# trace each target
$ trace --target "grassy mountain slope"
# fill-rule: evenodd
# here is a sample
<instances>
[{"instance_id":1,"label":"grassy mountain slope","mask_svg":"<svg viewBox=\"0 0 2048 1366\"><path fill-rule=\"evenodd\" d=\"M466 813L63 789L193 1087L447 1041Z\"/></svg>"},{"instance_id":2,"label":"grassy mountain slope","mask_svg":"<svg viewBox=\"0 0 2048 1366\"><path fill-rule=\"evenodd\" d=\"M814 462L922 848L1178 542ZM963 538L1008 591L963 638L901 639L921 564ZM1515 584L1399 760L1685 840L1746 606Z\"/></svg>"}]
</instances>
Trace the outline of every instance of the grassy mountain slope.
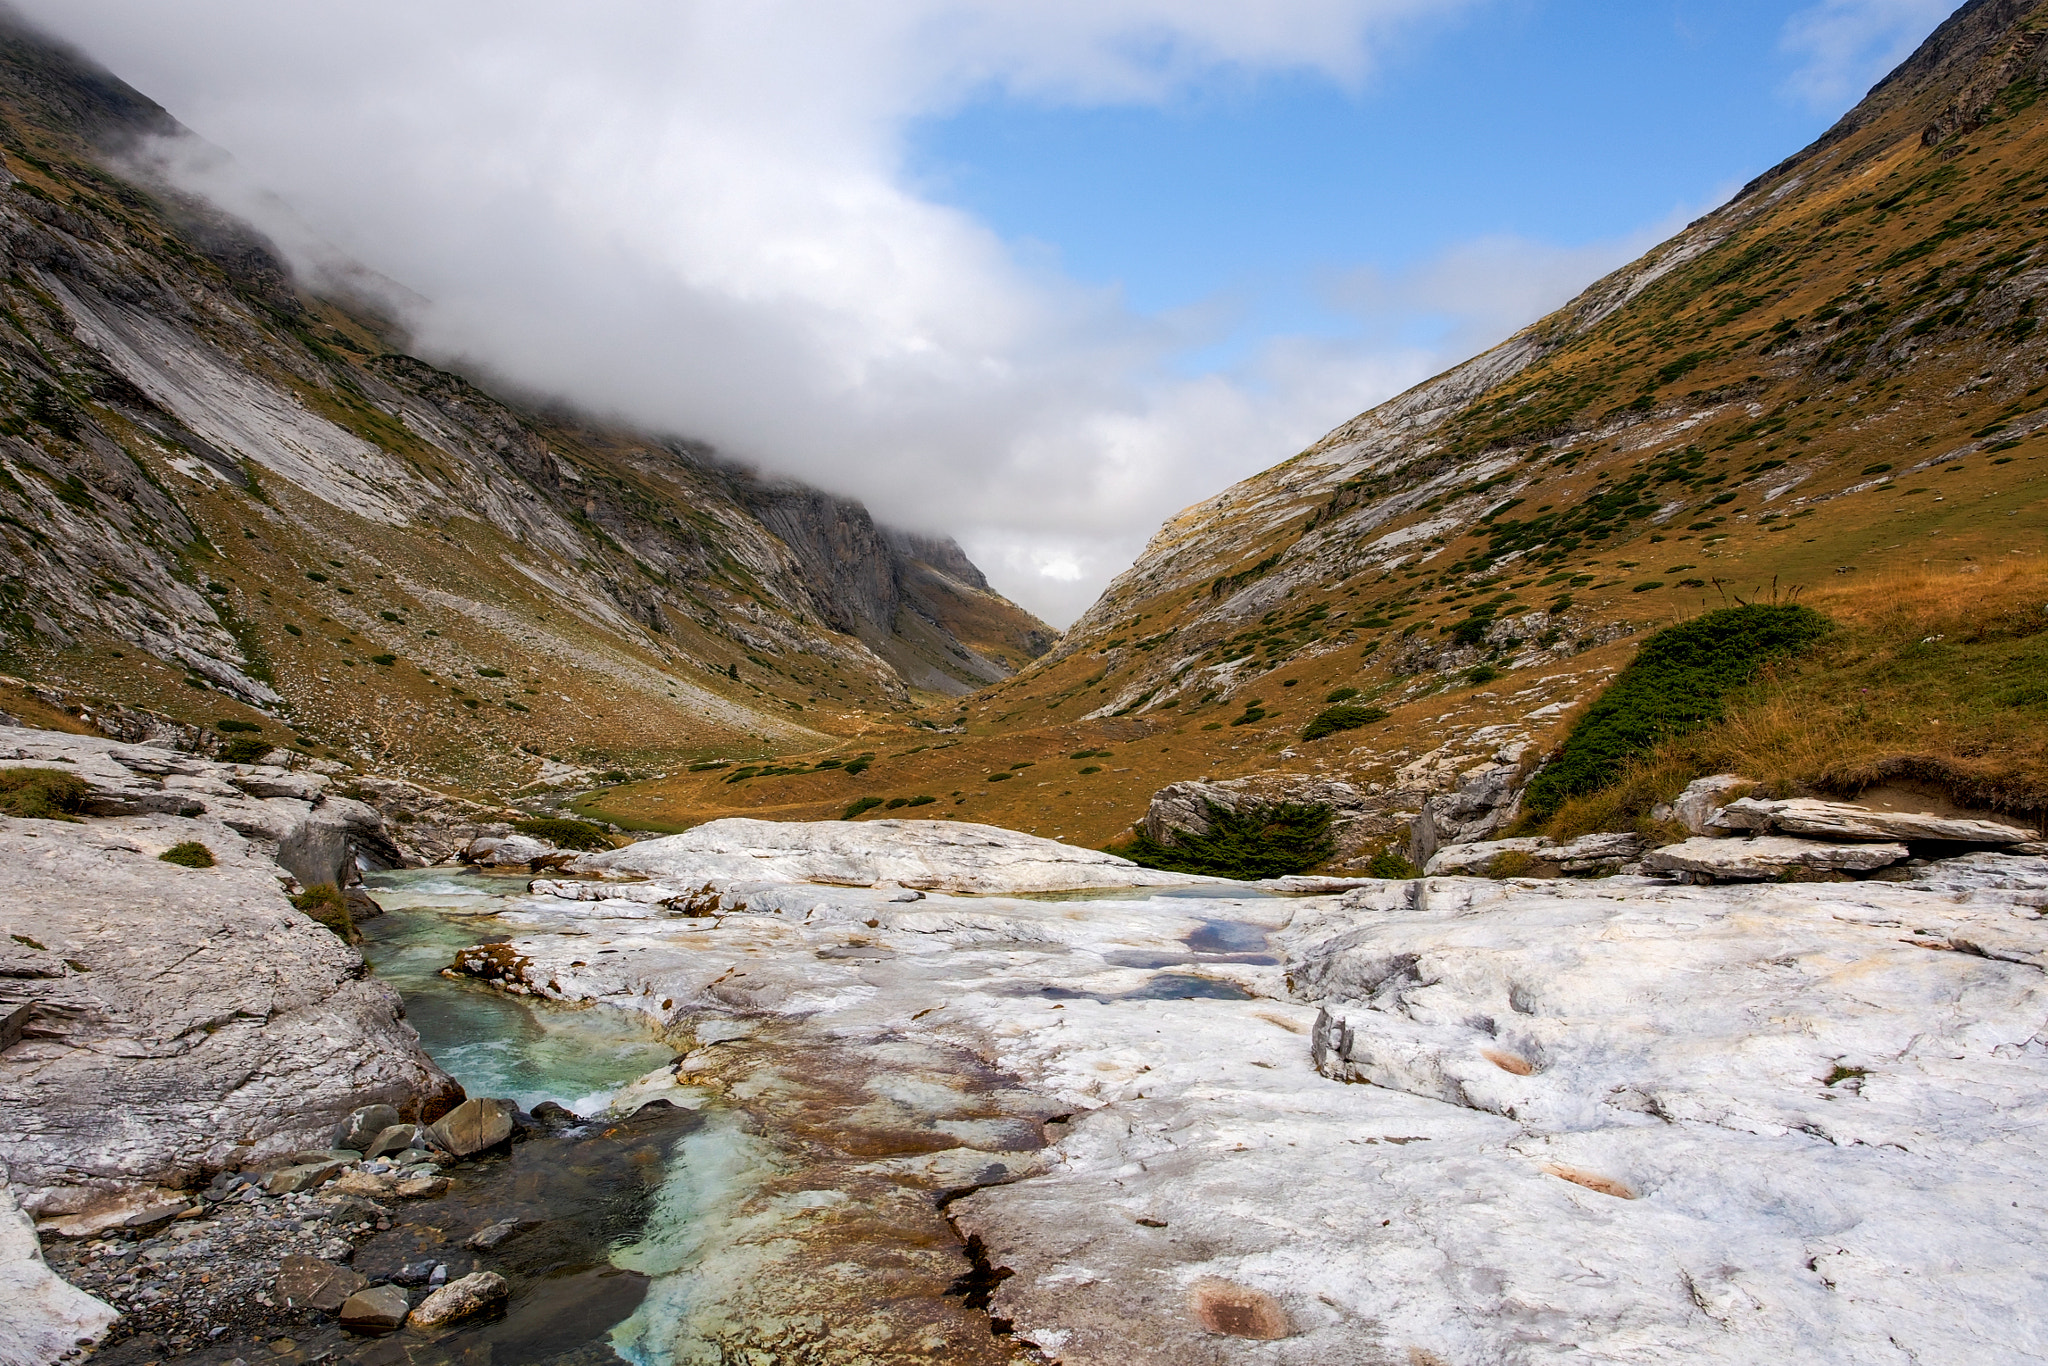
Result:
<instances>
[{"instance_id":1,"label":"grassy mountain slope","mask_svg":"<svg viewBox=\"0 0 2048 1366\"><path fill-rule=\"evenodd\" d=\"M862 775L879 793L940 795L944 810L1098 844L1120 836L1164 782L1281 770L1387 789L1448 782L1512 731L1547 749L1650 628L1738 599L1791 595L1852 619L1875 619L1894 596L1956 598L1971 581L2048 601L2048 334L2037 326L2048 292L2048 7L2037 0L1972 0L1824 137L1673 238L1495 349L1343 425L1306 451L1177 515L1048 656L960 709L966 733L908 757L909 738ZM780 814L820 814L856 786L814 773L715 785L705 776L617 794L615 809L705 815L737 805ZM1340 688L1391 715L1311 743L1299 736ZM2048 718L2018 703L1975 742L2026 745ZM1949 742L1895 734L1883 743L1901 755ZM2048 796L2015 777L2004 800L2040 806Z\"/></svg>"},{"instance_id":2,"label":"grassy mountain slope","mask_svg":"<svg viewBox=\"0 0 2048 1366\"><path fill-rule=\"evenodd\" d=\"M133 705L192 721L240 720L272 739L396 772L502 791L563 766L666 768L688 757L826 746L928 696L955 695L1005 676L1044 648L1052 633L993 592L952 543L888 531L856 503L733 467L704 447L514 403L401 352L395 328L370 305L309 293L252 231L126 167L146 139L184 135L166 113L113 77L1 15L0 22L0 667L76 708Z\"/></svg>"}]
</instances>

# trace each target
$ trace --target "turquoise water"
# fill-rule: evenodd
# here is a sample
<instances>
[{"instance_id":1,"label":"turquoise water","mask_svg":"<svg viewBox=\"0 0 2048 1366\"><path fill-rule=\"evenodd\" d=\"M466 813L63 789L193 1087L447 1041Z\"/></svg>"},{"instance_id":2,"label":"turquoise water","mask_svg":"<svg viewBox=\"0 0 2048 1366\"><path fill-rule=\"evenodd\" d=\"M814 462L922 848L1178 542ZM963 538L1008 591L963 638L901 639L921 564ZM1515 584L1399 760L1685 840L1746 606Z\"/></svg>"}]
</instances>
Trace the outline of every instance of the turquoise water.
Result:
<instances>
[{"instance_id":1,"label":"turquoise water","mask_svg":"<svg viewBox=\"0 0 2048 1366\"><path fill-rule=\"evenodd\" d=\"M440 976L458 949L511 932L494 914L507 899L524 895L527 878L437 868L376 873L366 877L366 887L387 913L364 923L362 951L378 976L399 990L427 1052L474 1096L509 1097L526 1109L550 1099L584 1115L600 1110L611 1090L671 1061L676 1050L630 1012L545 1004L537 1006L478 984Z\"/></svg>"}]
</instances>

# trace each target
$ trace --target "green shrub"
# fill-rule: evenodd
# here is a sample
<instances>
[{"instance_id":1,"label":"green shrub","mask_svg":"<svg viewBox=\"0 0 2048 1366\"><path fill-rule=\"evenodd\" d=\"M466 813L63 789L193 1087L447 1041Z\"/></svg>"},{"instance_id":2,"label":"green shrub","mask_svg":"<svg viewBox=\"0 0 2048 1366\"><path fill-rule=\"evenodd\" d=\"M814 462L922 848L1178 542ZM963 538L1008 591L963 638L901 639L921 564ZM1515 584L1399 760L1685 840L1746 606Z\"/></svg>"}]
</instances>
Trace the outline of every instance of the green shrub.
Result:
<instances>
[{"instance_id":1,"label":"green shrub","mask_svg":"<svg viewBox=\"0 0 2048 1366\"><path fill-rule=\"evenodd\" d=\"M310 886L301 894L291 898L292 904L316 922L324 926L349 943L360 943L345 896L334 883L324 883Z\"/></svg>"},{"instance_id":2,"label":"green shrub","mask_svg":"<svg viewBox=\"0 0 2048 1366\"><path fill-rule=\"evenodd\" d=\"M203 869L215 866L216 859L209 847L198 841L182 841L172 846L158 856L161 861L192 869Z\"/></svg>"},{"instance_id":3,"label":"green shrub","mask_svg":"<svg viewBox=\"0 0 2048 1366\"><path fill-rule=\"evenodd\" d=\"M59 769L35 767L0 768L0 813L21 818L64 820L76 820L89 790L88 784L75 774Z\"/></svg>"},{"instance_id":4,"label":"green shrub","mask_svg":"<svg viewBox=\"0 0 2048 1366\"><path fill-rule=\"evenodd\" d=\"M1569 798L1592 792L1615 780L1629 760L1667 739L1720 719L1726 695L1751 679L1766 662L1801 651L1833 628L1829 619L1805 607L1783 604L1750 604L1715 611L1653 634L1569 734L1556 761L1539 773L1524 796L1524 812L1533 820L1547 819Z\"/></svg>"},{"instance_id":5,"label":"green shrub","mask_svg":"<svg viewBox=\"0 0 2048 1366\"><path fill-rule=\"evenodd\" d=\"M1420 871L1405 857L1390 847L1377 852L1368 863L1365 872L1368 877L1392 880L1408 880L1420 876Z\"/></svg>"},{"instance_id":6,"label":"green shrub","mask_svg":"<svg viewBox=\"0 0 2048 1366\"><path fill-rule=\"evenodd\" d=\"M910 807L917 807L935 803L937 798L930 795L918 795L909 799L906 805Z\"/></svg>"},{"instance_id":7,"label":"green shrub","mask_svg":"<svg viewBox=\"0 0 2048 1366\"><path fill-rule=\"evenodd\" d=\"M986 776L986 781L990 783L1010 780L1015 774L1007 772L1002 773L990 774Z\"/></svg>"},{"instance_id":8,"label":"green shrub","mask_svg":"<svg viewBox=\"0 0 2048 1366\"><path fill-rule=\"evenodd\" d=\"M605 831L588 822L572 819L552 817L542 817L516 821L513 828L518 832L550 843L559 848L583 851L607 850L613 847L612 841Z\"/></svg>"},{"instance_id":9,"label":"green shrub","mask_svg":"<svg viewBox=\"0 0 2048 1366\"><path fill-rule=\"evenodd\" d=\"M1353 687L1340 687L1328 694L1325 699L1326 703L1333 704L1343 703L1359 695L1360 689Z\"/></svg>"},{"instance_id":10,"label":"green shrub","mask_svg":"<svg viewBox=\"0 0 2048 1366\"><path fill-rule=\"evenodd\" d=\"M370 662L376 665L388 667L397 663L397 657L390 653L381 653L370 656Z\"/></svg>"},{"instance_id":11,"label":"green shrub","mask_svg":"<svg viewBox=\"0 0 2048 1366\"><path fill-rule=\"evenodd\" d=\"M1078 774L1082 776L1092 775L1103 771L1100 765L1087 765L1078 770Z\"/></svg>"},{"instance_id":12,"label":"green shrub","mask_svg":"<svg viewBox=\"0 0 2048 1366\"><path fill-rule=\"evenodd\" d=\"M883 798L869 796L856 799L846 807L840 818L844 821L854 820L866 812L883 805Z\"/></svg>"},{"instance_id":13,"label":"green shrub","mask_svg":"<svg viewBox=\"0 0 2048 1366\"><path fill-rule=\"evenodd\" d=\"M1110 850L1144 866L1201 875L1251 880L1301 873L1329 858L1336 846L1330 831L1332 811L1328 805L1292 803L1248 805L1235 812L1204 801L1208 832L1177 831L1168 842L1159 842L1140 830L1127 845Z\"/></svg>"},{"instance_id":14,"label":"green shrub","mask_svg":"<svg viewBox=\"0 0 2048 1366\"><path fill-rule=\"evenodd\" d=\"M1383 719L1390 714L1382 708L1352 704L1340 704L1325 709L1310 721L1302 736L1305 741L1313 741L1335 733L1358 728Z\"/></svg>"},{"instance_id":15,"label":"green shrub","mask_svg":"<svg viewBox=\"0 0 2048 1366\"><path fill-rule=\"evenodd\" d=\"M255 733L260 732L261 728L258 724L242 720L230 718L222 718L215 723L215 730L224 733Z\"/></svg>"},{"instance_id":16,"label":"green shrub","mask_svg":"<svg viewBox=\"0 0 2048 1366\"><path fill-rule=\"evenodd\" d=\"M860 757L845 763L842 771L850 776L856 776L870 767L872 762L872 757Z\"/></svg>"},{"instance_id":17,"label":"green shrub","mask_svg":"<svg viewBox=\"0 0 2048 1366\"><path fill-rule=\"evenodd\" d=\"M1468 684L1472 686L1480 686L1495 681L1504 676L1503 671L1493 664L1482 663L1466 671L1465 677Z\"/></svg>"},{"instance_id":18,"label":"green shrub","mask_svg":"<svg viewBox=\"0 0 2048 1366\"><path fill-rule=\"evenodd\" d=\"M225 762L243 764L259 763L275 746L263 738L239 738L228 742L223 748L222 758Z\"/></svg>"},{"instance_id":19,"label":"green shrub","mask_svg":"<svg viewBox=\"0 0 2048 1366\"><path fill-rule=\"evenodd\" d=\"M477 667L474 672L477 676L488 678L502 678L506 676L503 670L492 667Z\"/></svg>"}]
</instances>

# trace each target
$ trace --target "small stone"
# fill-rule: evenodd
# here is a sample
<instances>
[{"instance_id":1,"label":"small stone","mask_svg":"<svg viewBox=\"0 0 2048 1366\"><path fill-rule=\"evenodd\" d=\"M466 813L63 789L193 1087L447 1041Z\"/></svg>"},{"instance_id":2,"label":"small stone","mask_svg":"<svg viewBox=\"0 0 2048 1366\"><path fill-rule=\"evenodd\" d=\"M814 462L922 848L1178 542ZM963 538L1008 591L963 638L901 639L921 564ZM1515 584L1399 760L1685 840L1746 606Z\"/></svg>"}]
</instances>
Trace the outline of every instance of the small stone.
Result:
<instances>
[{"instance_id":1,"label":"small stone","mask_svg":"<svg viewBox=\"0 0 2048 1366\"><path fill-rule=\"evenodd\" d=\"M508 1282L500 1275L488 1271L473 1273L445 1285L429 1294L412 1317L415 1328L430 1329L502 1309L509 1296Z\"/></svg>"},{"instance_id":2,"label":"small stone","mask_svg":"<svg viewBox=\"0 0 2048 1366\"><path fill-rule=\"evenodd\" d=\"M146 1207L122 1221L122 1228L145 1238L161 1230L183 1214L191 1207L182 1201Z\"/></svg>"},{"instance_id":3,"label":"small stone","mask_svg":"<svg viewBox=\"0 0 2048 1366\"><path fill-rule=\"evenodd\" d=\"M506 1219L494 1223L477 1232L466 1241L465 1246L477 1251L491 1251L510 1239L522 1228L521 1222L517 1219Z\"/></svg>"},{"instance_id":4,"label":"small stone","mask_svg":"<svg viewBox=\"0 0 2048 1366\"><path fill-rule=\"evenodd\" d=\"M398 1180L393 1174L357 1170L344 1173L333 1181L333 1189L345 1195L376 1200L389 1198L395 1194Z\"/></svg>"},{"instance_id":5,"label":"small stone","mask_svg":"<svg viewBox=\"0 0 2048 1366\"><path fill-rule=\"evenodd\" d=\"M399 1199L418 1199L437 1198L447 1193L451 1184L448 1178L436 1175L422 1175L403 1178L397 1184L393 1193Z\"/></svg>"},{"instance_id":6,"label":"small stone","mask_svg":"<svg viewBox=\"0 0 2048 1366\"><path fill-rule=\"evenodd\" d=\"M337 1130L334 1141L334 1147L367 1152L371 1142L384 1131L400 1124L401 1117L395 1108L386 1104L374 1104L355 1110Z\"/></svg>"},{"instance_id":7,"label":"small stone","mask_svg":"<svg viewBox=\"0 0 2048 1366\"><path fill-rule=\"evenodd\" d=\"M427 1285L438 1265L435 1261L427 1260L404 1265L390 1277L393 1283L410 1288L415 1288Z\"/></svg>"},{"instance_id":8,"label":"small stone","mask_svg":"<svg viewBox=\"0 0 2048 1366\"><path fill-rule=\"evenodd\" d=\"M380 1334L392 1332L404 1325L409 1313L409 1301L405 1291L396 1285L385 1284L372 1287L354 1294L341 1306L339 1316L342 1327L359 1333Z\"/></svg>"},{"instance_id":9,"label":"small stone","mask_svg":"<svg viewBox=\"0 0 2048 1366\"><path fill-rule=\"evenodd\" d=\"M300 1255L288 1255L281 1259L274 1294L289 1308L314 1308L325 1313L334 1313L368 1284L366 1278L350 1269L316 1258Z\"/></svg>"},{"instance_id":10,"label":"small stone","mask_svg":"<svg viewBox=\"0 0 2048 1366\"><path fill-rule=\"evenodd\" d=\"M507 1100L477 1098L466 1101L430 1127L428 1133L432 1142L459 1157L467 1157L506 1141L512 1136L515 1105Z\"/></svg>"}]
</instances>

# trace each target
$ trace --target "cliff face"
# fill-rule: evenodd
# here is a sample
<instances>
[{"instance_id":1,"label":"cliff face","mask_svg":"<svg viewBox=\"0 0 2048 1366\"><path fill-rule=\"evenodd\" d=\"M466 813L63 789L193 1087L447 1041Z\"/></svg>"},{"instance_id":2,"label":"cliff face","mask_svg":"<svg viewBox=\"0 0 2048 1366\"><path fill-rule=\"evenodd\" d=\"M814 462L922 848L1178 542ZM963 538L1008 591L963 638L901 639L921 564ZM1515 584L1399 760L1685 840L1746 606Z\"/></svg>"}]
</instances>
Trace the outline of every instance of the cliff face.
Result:
<instances>
[{"instance_id":1,"label":"cliff face","mask_svg":"<svg viewBox=\"0 0 2048 1366\"><path fill-rule=\"evenodd\" d=\"M1384 676L1426 681L1481 664L1528 668L1699 604L1718 581L1737 591L1835 573L2039 549L2048 360L2035 318L2048 278L2042 242L2048 181L2048 9L2036 0L1973 0L1824 137L1676 236L1498 347L1342 425L1305 451L1177 515L1042 663L990 696L990 713L1081 718L1218 704L1281 666L1360 653Z\"/></svg>"},{"instance_id":2,"label":"cliff face","mask_svg":"<svg viewBox=\"0 0 2048 1366\"><path fill-rule=\"evenodd\" d=\"M183 135L169 115L116 79L7 18L0 20L0 654L12 671L86 698L208 716L239 704L291 721L304 742L428 776L493 780L530 776L543 757L662 755L820 740L866 711L908 706L910 687L952 694L1005 675L1050 635L1035 619L992 593L956 548L887 534L858 503L752 475L698 446L515 404L394 348L392 327L361 304L310 294L258 234L122 166L142 139ZM929 591L935 574L959 591Z\"/></svg>"}]
</instances>

